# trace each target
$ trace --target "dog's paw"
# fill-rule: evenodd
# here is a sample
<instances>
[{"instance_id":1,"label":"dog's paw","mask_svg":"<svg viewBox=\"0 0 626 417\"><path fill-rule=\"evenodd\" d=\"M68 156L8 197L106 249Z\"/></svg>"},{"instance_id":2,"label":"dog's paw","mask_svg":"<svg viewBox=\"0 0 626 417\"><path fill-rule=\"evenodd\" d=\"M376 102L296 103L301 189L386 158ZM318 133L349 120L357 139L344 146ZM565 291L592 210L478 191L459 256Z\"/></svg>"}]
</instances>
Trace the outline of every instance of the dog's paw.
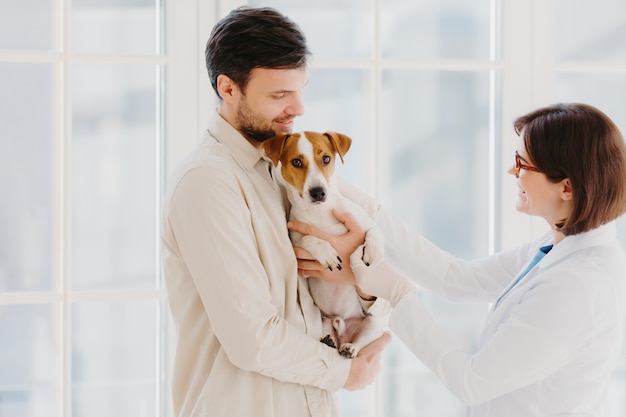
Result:
<instances>
[{"instance_id":1,"label":"dog's paw","mask_svg":"<svg viewBox=\"0 0 626 417\"><path fill-rule=\"evenodd\" d=\"M333 247L325 240L314 238L311 236L307 236L303 238L302 247L308 251L311 255L325 267L332 271L333 269L342 270L342 261Z\"/></svg>"},{"instance_id":2,"label":"dog's paw","mask_svg":"<svg viewBox=\"0 0 626 417\"><path fill-rule=\"evenodd\" d=\"M351 359L356 357L358 353L358 349L357 348L354 344L350 343L345 343L340 346L339 351L340 354L345 357Z\"/></svg>"},{"instance_id":3,"label":"dog's paw","mask_svg":"<svg viewBox=\"0 0 626 417\"><path fill-rule=\"evenodd\" d=\"M320 339L320 343L321 342L333 348L337 348L336 342L334 338L334 337L329 334Z\"/></svg>"}]
</instances>

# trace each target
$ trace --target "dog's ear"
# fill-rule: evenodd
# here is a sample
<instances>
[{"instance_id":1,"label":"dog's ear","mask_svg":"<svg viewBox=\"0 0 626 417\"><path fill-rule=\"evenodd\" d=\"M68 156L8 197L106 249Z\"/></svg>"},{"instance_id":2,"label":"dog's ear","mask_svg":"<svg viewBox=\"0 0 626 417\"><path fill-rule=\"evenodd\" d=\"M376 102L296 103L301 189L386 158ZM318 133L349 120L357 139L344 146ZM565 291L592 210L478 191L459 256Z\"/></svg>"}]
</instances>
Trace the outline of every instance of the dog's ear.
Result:
<instances>
[{"instance_id":1,"label":"dog's ear","mask_svg":"<svg viewBox=\"0 0 626 417\"><path fill-rule=\"evenodd\" d=\"M272 160L274 166L277 166L283 151L284 146L290 134L285 135L278 135L270 138L266 140L262 143L265 155Z\"/></svg>"},{"instance_id":2,"label":"dog's ear","mask_svg":"<svg viewBox=\"0 0 626 417\"><path fill-rule=\"evenodd\" d=\"M339 155L342 163L344 162L343 157L348 151L351 145L352 139L346 135L336 132L328 131L323 134L328 137L334 147L336 151Z\"/></svg>"}]
</instances>

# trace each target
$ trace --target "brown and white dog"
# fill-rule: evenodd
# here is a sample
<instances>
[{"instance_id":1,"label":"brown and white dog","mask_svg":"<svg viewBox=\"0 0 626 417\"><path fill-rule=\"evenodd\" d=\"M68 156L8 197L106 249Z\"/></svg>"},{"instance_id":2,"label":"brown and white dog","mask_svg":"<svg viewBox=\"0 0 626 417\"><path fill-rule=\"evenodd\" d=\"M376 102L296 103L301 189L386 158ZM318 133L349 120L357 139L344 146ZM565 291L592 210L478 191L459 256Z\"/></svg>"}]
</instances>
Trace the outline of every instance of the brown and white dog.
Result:
<instances>
[{"instance_id":1,"label":"brown and white dog","mask_svg":"<svg viewBox=\"0 0 626 417\"><path fill-rule=\"evenodd\" d=\"M265 141L263 146L266 156L272 160L286 189L288 198L291 204L289 219L314 225L321 230L334 235L344 234L348 229L331 214L333 208L341 212L350 212L367 231L367 239L382 239L382 233L375 228L372 220L361 207L341 195L333 179L336 154L343 161L343 157L349 149L352 141L348 136L334 132L299 132L294 134L279 135ZM383 330L371 316L363 311L356 288L352 285L335 283L311 277L308 281L311 296L322 313L323 336L321 341L332 347L337 348L342 355L350 358L355 357L360 349L382 335ZM341 269L341 261L333 247L325 240L291 231L290 236L293 244L306 250L325 267ZM366 253L363 260L368 261Z\"/></svg>"}]
</instances>

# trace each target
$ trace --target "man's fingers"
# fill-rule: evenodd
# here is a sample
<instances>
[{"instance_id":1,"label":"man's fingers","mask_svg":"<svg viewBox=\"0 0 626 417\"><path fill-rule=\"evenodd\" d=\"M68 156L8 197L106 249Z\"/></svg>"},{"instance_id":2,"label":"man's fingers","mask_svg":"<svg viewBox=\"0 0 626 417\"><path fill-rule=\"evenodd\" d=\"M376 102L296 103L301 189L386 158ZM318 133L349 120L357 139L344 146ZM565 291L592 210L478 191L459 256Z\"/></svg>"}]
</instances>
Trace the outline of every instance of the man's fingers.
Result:
<instances>
[{"instance_id":1,"label":"man's fingers","mask_svg":"<svg viewBox=\"0 0 626 417\"><path fill-rule=\"evenodd\" d=\"M373 342L377 344L381 351L385 348L391 343L392 339L391 333L389 331L385 331L382 336Z\"/></svg>"},{"instance_id":2,"label":"man's fingers","mask_svg":"<svg viewBox=\"0 0 626 417\"><path fill-rule=\"evenodd\" d=\"M340 212L334 209L333 210L333 214L335 218L345 225L349 232L355 231L356 232L364 232L360 223L356 219L350 212Z\"/></svg>"},{"instance_id":3,"label":"man's fingers","mask_svg":"<svg viewBox=\"0 0 626 417\"><path fill-rule=\"evenodd\" d=\"M299 274L305 277L314 278L324 279L324 272L320 270L311 270L298 268L298 274Z\"/></svg>"},{"instance_id":4,"label":"man's fingers","mask_svg":"<svg viewBox=\"0 0 626 417\"><path fill-rule=\"evenodd\" d=\"M314 260L298 259L298 269L306 270L308 271L319 270L323 270L328 269L316 260Z\"/></svg>"},{"instance_id":5,"label":"man's fingers","mask_svg":"<svg viewBox=\"0 0 626 417\"><path fill-rule=\"evenodd\" d=\"M304 235L311 235L319 238L324 240L328 240L333 236L324 232L309 224L304 223L296 221L289 221L287 224L288 229L295 231Z\"/></svg>"},{"instance_id":6,"label":"man's fingers","mask_svg":"<svg viewBox=\"0 0 626 417\"><path fill-rule=\"evenodd\" d=\"M375 340L369 344L359 351L358 356L362 356L370 358L379 354L390 344L392 339L390 331L385 331L381 337Z\"/></svg>"},{"instance_id":7,"label":"man's fingers","mask_svg":"<svg viewBox=\"0 0 626 417\"><path fill-rule=\"evenodd\" d=\"M350 218L354 218L350 212L341 212L335 209L332 209L332 213L336 219L345 224L346 222L350 220Z\"/></svg>"},{"instance_id":8,"label":"man's fingers","mask_svg":"<svg viewBox=\"0 0 626 417\"><path fill-rule=\"evenodd\" d=\"M314 260L314 257L306 250L302 248L298 247L292 247L294 248L294 252L298 260Z\"/></svg>"}]
</instances>

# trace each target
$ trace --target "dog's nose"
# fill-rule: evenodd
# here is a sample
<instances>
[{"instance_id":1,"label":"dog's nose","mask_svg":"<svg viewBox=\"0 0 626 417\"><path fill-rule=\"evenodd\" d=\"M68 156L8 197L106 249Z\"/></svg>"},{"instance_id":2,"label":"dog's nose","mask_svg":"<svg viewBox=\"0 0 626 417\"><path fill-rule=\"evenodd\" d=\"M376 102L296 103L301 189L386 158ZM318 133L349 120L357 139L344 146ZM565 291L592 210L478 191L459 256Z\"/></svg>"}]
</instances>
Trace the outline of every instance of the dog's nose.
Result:
<instances>
[{"instance_id":1,"label":"dog's nose","mask_svg":"<svg viewBox=\"0 0 626 417\"><path fill-rule=\"evenodd\" d=\"M309 193L314 203L315 202L321 202L325 201L326 193L325 194L325 189L322 187L314 187L310 189Z\"/></svg>"}]
</instances>

